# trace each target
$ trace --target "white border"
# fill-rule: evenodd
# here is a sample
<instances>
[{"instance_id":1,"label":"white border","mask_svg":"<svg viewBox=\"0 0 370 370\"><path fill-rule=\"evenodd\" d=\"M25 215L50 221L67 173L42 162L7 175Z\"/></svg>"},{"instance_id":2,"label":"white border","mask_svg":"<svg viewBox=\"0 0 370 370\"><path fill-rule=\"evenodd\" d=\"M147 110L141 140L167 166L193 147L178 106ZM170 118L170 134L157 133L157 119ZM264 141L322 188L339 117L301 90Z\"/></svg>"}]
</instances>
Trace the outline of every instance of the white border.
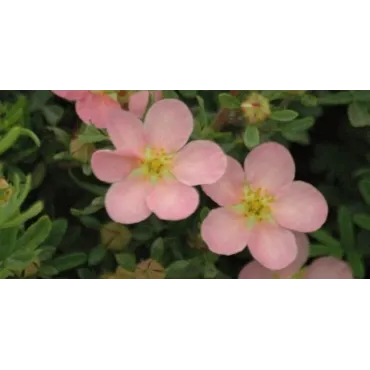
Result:
<instances>
[{"instance_id":1,"label":"white border","mask_svg":"<svg viewBox=\"0 0 370 370\"><path fill-rule=\"evenodd\" d=\"M315 0L305 3L289 0L256 2L250 0L209 1L189 0L177 3L172 0L137 0L133 1L107 0L103 3L84 0L66 0L56 7L46 0L18 0L2 3L0 77L2 89L122 89L123 85L128 89L143 90L196 89L306 89L365 89L370 86L368 69L367 38L367 13L358 0L332 3Z\"/></svg>"}]
</instances>

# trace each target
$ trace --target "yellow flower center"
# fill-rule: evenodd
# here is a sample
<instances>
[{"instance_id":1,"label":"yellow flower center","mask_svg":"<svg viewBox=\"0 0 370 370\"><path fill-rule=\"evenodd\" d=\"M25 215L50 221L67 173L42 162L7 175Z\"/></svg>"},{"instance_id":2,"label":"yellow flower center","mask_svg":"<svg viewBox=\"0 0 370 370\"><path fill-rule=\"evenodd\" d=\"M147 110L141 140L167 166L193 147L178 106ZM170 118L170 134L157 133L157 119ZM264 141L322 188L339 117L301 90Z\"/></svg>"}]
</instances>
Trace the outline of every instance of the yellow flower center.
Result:
<instances>
[{"instance_id":1,"label":"yellow flower center","mask_svg":"<svg viewBox=\"0 0 370 370\"><path fill-rule=\"evenodd\" d=\"M171 171L173 160L173 155L169 155L162 149L147 148L144 157L141 161L139 169L135 172L142 175L146 178L155 183L163 178L172 176Z\"/></svg>"},{"instance_id":2,"label":"yellow flower center","mask_svg":"<svg viewBox=\"0 0 370 370\"><path fill-rule=\"evenodd\" d=\"M256 189L252 189L250 186L246 185L244 188L244 192L242 202L233 207L237 213L242 215L247 221L249 227L253 226L256 222L260 222L264 220L273 221L271 210L271 206L275 199L272 195L260 188Z\"/></svg>"}]
</instances>

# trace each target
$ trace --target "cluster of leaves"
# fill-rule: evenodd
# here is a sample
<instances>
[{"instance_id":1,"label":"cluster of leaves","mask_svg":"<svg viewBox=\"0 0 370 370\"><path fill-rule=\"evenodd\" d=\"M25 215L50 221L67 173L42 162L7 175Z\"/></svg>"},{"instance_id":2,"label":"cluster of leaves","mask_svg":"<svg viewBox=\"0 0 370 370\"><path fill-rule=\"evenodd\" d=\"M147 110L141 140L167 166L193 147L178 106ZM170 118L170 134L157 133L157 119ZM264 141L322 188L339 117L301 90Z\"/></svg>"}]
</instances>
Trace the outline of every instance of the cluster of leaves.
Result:
<instances>
[{"instance_id":1,"label":"cluster of leaves","mask_svg":"<svg viewBox=\"0 0 370 370\"><path fill-rule=\"evenodd\" d=\"M105 131L81 123L76 116L72 105L55 97L50 91L1 91L0 96L0 278L235 278L250 258L247 250L234 257L219 257L208 251L199 235L199 226L213 205L205 196L199 211L187 220L171 223L163 222L154 217L140 224L129 227L112 223L108 218L104 209L104 198L107 188L93 177L89 161L94 150L110 145ZM193 138L212 140L220 144L227 153L242 161L250 149L270 139L290 146L297 163L298 177L315 185L324 193L330 205L330 217L323 229L311 235L311 257L330 255L348 260L357 278L366 277L370 251L370 119L370 91L285 91L163 91L165 97L175 97L186 102L193 111L196 122Z\"/></svg>"}]
</instances>

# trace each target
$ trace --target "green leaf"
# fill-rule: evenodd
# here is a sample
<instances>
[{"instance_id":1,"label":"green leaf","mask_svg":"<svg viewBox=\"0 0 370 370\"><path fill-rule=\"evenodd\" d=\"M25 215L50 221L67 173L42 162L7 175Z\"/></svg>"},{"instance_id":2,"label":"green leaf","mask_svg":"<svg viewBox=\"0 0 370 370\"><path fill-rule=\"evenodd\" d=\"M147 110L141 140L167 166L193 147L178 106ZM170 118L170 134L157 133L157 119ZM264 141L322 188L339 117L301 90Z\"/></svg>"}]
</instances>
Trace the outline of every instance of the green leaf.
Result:
<instances>
[{"instance_id":1,"label":"green leaf","mask_svg":"<svg viewBox=\"0 0 370 370\"><path fill-rule=\"evenodd\" d=\"M33 171L32 174L32 189L36 189L41 185L44 180L46 176L47 168L46 170L46 166L43 162L39 162Z\"/></svg>"},{"instance_id":2,"label":"green leaf","mask_svg":"<svg viewBox=\"0 0 370 370\"><path fill-rule=\"evenodd\" d=\"M42 277L51 277L55 276L59 274L59 272L55 267L48 265L42 265L39 270L38 274Z\"/></svg>"},{"instance_id":3,"label":"green leaf","mask_svg":"<svg viewBox=\"0 0 370 370\"><path fill-rule=\"evenodd\" d=\"M163 90L162 93L164 99L178 99L179 97L177 93L175 92L177 91L169 90Z\"/></svg>"},{"instance_id":4,"label":"green leaf","mask_svg":"<svg viewBox=\"0 0 370 370\"><path fill-rule=\"evenodd\" d=\"M367 204L370 205L370 180L364 179L359 182L359 188L360 192L364 199Z\"/></svg>"},{"instance_id":5,"label":"green leaf","mask_svg":"<svg viewBox=\"0 0 370 370\"><path fill-rule=\"evenodd\" d=\"M345 251L351 251L355 249L356 243L355 239L354 226L352 220L352 216L347 207L343 206L339 209L338 216L338 220L340 239L342 247Z\"/></svg>"},{"instance_id":6,"label":"green leaf","mask_svg":"<svg viewBox=\"0 0 370 370\"><path fill-rule=\"evenodd\" d=\"M328 93L320 97L319 98L319 104L326 105L343 105L351 103L353 100L353 95L348 91L340 91L342 92L334 93Z\"/></svg>"},{"instance_id":7,"label":"green leaf","mask_svg":"<svg viewBox=\"0 0 370 370\"><path fill-rule=\"evenodd\" d=\"M198 91L196 90L179 90L180 94L186 98L195 98L197 94Z\"/></svg>"},{"instance_id":8,"label":"green leaf","mask_svg":"<svg viewBox=\"0 0 370 370\"><path fill-rule=\"evenodd\" d=\"M271 113L270 119L280 122L287 122L292 121L298 117L299 113L295 111L291 110L278 110Z\"/></svg>"},{"instance_id":9,"label":"green leaf","mask_svg":"<svg viewBox=\"0 0 370 370\"><path fill-rule=\"evenodd\" d=\"M28 129L22 128L21 127L20 135L29 137L35 144L38 147L42 146L41 145L40 139L38 137L35 133Z\"/></svg>"},{"instance_id":10,"label":"green leaf","mask_svg":"<svg viewBox=\"0 0 370 370\"><path fill-rule=\"evenodd\" d=\"M314 107L318 105L318 99L316 96L309 94L303 94L301 98L301 102L304 106L309 107Z\"/></svg>"},{"instance_id":11,"label":"green leaf","mask_svg":"<svg viewBox=\"0 0 370 370\"><path fill-rule=\"evenodd\" d=\"M91 216L82 216L81 215L80 220L82 223L86 228L96 230L100 230L101 226L101 224L99 220L98 219Z\"/></svg>"},{"instance_id":12,"label":"green leaf","mask_svg":"<svg viewBox=\"0 0 370 370\"><path fill-rule=\"evenodd\" d=\"M121 253L116 255L116 260L119 265L124 269L128 271L133 272L136 270L136 259L135 255L127 253Z\"/></svg>"},{"instance_id":13,"label":"green leaf","mask_svg":"<svg viewBox=\"0 0 370 370\"><path fill-rule=\"evenodd\" d=\"M282 134L282 136L286 139L291 142L298 143L304 145L309 145L310 143L310 137L308 132L306 131L283 131Z\"/></svg>"},{"instance_id":14,"label":"green leaf","mask_svg":"<svg viewBox=\"0 0 370 370\"><path fill-rule=\"evenodd\" d=\"M43 107L44 107L46 103L50 100L53 95L51 91L47 90L39 90L32 92L30 99L30 104L29 108L31 112L33 112L39 110Z\"/></svg>"},{"instance_id":15,"label":"green leaf","mask_svg":"<svg viewBox=\"0 0 370 370\"><path fill-rule=\"evenodd\" d=\"M169 279L180 279L185 278L186 274L186 270L188 269L190 265L190 261L185 260L181 260L173 263L167 268L166 273L166 278Z\"/></svg>"},{"instance_id":16,"label":"green leaf","mask_svg":"<svg viewBox=\"0 0 370 370\"><path fill-rule=\"evenodd\" d=\"M95 266L99 264L105 257L107 253L107 249L101 246L97 246L90 251L88 258L88 262L89 266Z\"/></svg>"},{"instance_id":17,"label":"green leaf","mask_svg":"<svg viewBox=\"0 0 370 370\"><path fill-rule=\"evenodd\" d=\"M51 266L55 268L60 272L62 272L70 270L75 269L80 266L85 264L87 261L87 257L85 253L72 253L57 258L52 261L51 262Z\"/></svg>"},{"instance_id":18,"label":"green leaf","mask_svg":"<svg viewBox=\"0 0 370 370\"><path fill-rule=\"evenodd\" d=\"M80 142L85 143L95 143L109 141L109 137L99 129L92 125L85 125L83 131L79 134L77 138Z\"/></svg>"},{"instance_id":19,"label":"green leaf","mask_svg":"<svg viewBox=\"0 0 370 370\"><path fill-rule=\"evenodd\" d=\"M45 241L49 235L52 229L52 225L51 221L48 216L43 216L37 221L27 229L27 230L18 241L17 245L17 249L21 248L24 249L31 249L29 248L35 249L41 245Z\"/></svg>"},{"instance_id":20,"label":"green leaf","mask_svg":"<svg viewBox=\"0 0 370 370\"><path fill-rule=\"evenodd\" d=\"M51 125L56 126L61 120L64 114L64 110L61 106L57 105L47 105L42 108L42 111L45 118L47 122Z\"/></svg>"},{"instance_id":21,"label":"green leaf","mask_svg":"<svg viewBox=\"0 0 370 370\"><path fill-rule=\"evenodd\" d=\"M352 91L354 101L369 102L370 102L370 91L368 90L360 90L358 91Z\"/></svg>"},{"instance_id":22,"label":"green leaf","mask_svg":"<svg viewBox=\"0 0 370 370\"><path fill-rule=\"evenodd\" d=\"M352 269L355 278L360 279L364 279L366 274L366 271L363 259L361 255L356 251L352 250L347 253L347 259Z\"/></svg>"},{"instance_id":23,"label":"green leaf","mask_svg":"<svg viewBox=\"0 0 370 370\"><path fill-rule=\"evenodd\" d=\"M317 240L318 242L322 243L326 246L333 248L337 248L340 249L341 245L339 241L334 238L330 233L323 229L322 229L310 234L310 236Z\"/></svg>"},{"instance_id":24,"label":"green leaf","mask_svg":"<svg viewBox=\"0 0 370 370\"><path fill-rule=\"evenodd\" d=\"M57 219L52 222L52 226L51 231L45 243L46 244L56 247L61 243L63 238L67 231L68 227L68 223L66 219Z\"/></svg>"},{"instance_id":25,"label":"green leaf","mask_svg":"<svg viewBox=\"0 0 370 370\"><path fill-rule=\"evenodd\" d=\"M370 231L370 214L360 213L359 214L355 214L353 219L355 224L361 228Z\"/></svg>"},{"instance_id":26,"label":"green leaf","mask_svg":"<svg viewBox=\"0 0 370 370\"><path fill-rule=\"evenodd\" d=\"M359 102L356 102L349 105L348 110L348 114L349 120L352 126L357 128L362 127L370 126L370 116L368 106L367 104Z\"/></svg>"},{"instance_id":27,"label":"green leaf","mask_svg":"<svg viewBox=\"0 0 370 370\"><path fill-rule=\"evenodd\" d=\"M240 100L231 94L223 93L218 96L220 105L222 108L233 109L239 109L241 105Z\"/></svg>"},{"instance_id":28,"label":"green leaf","mask_svg":"<svg viewBox=\"0 0 370 370\"><path fill-rule=\"evenodd\" d=\"M17 227L13 228L12 228L0 231L0 261L4 260L12 254L15 249L16 245L16 240L19 228Z\"/></svg>"},{"instance_id":29,"label":"green leaf","mask_svg":"<svg viewBox=\"0 0 370 370\"><path fill-rule=\"evenodd\" d=\"M199 110L198 118L201 126L203 128L207 126L208 126L208 119L203 98L199 96L195 97L197 98L198 104L200 109Z\"/></svg>"},{"instance_id":30,"label":"green leaf","mask_svg":"<svg viewBox=\"0 0 370 370\"><path fill-rule=\"evenodd\" d=\"M162 259L164 254L165 248L164 240L163 238L159 238L155 240L156 241L152 244L151 251L151 258L157 261L158 262L162 262Z\"/></svg>"},{"instance_id":31,"label":"green leaf","mask_svg":"<svg viewBox=\"0 0 370 370\"><path fill-rule=\"evenodd\" d=\"M258 127L254 125L248 125L245 131L243 139L245 144L248 149L252 149L260 144L260 133Z\"/></svg>"},{"instance_id":32,"label":"green leaf","mask_svg":"<svg viewBox=\"0 0 370 370\"><path fill-rule=\"evenodd\" d=\"M1 270L0 268L0 279L7 279L7 278L12 276L13 274L12 272L6 269L2 268Z\"/></svg>"},{"instance_id":33,"label":"green leaf","mask_svg":"<svg viewBox=\"0 0 370 370\"><path fill-rule=\"evenodd\" d=\"M282 130L287 131L291 131L295 132L306 131L312 127L315 123L315 119L312 117L306 117L304 118L295 120L286 124L282 126Z\"/></svg>"},{"instance_id":34,"label":"green leaf","mask_svg":"<svg viewBox=\"0 0 370 370\"><path fill-rule=\"evenodd\" d=\"M60 128L56 127L47 127L46 129L54 133L55 137L59 143L61 143L65 148L69 148L69 146L71 141L71 137L67 132Z\"/></svg>"},{"instance_id":35,"label":"green leaf","mask_svg":"<svg viewBox=\"0 0 370 370\"><path fill-rule=\"evenodd\" d=\"M0 225L0 229L4 229L9 228L16 227L21 225L30 219L37 216L38 214L42 212L44 206L42 201L38 201L26 211L17 217L14 218L8 221L4 224Z\"/></svg>"},{"instance_id":36,"label":"green leaf","mask_svg":"<svg viewBox=\"0 0 370 370\"><path fill-rule=\"evenodd\" d=\"M97 278L96 274L92 271L86 268L82 268L77 271L80 279L97 279Z\"/></svg>"},{"instance_id":37,"label":"green leaf","mask_svg":"<svg viewBox=\"0 0 370 370\"><path fill-rule=\"evenodd\" d=\"M92 193L93 194L100 196L105 195L107 189L106 187L88 183L80 180L75 177L72 172L73 171L69 171L69 174L72 180L80 187Z\"/></svg>"},{"instance_id":38,"label":"green leaf","mask_svg":"<svg viewBox=\"0 0 370 370\"><path fill-rule=\"evenodd\" d=\"M21 133L21 128L19 127L13 127L7 132L5 136L3 136L0 140L0 155L7 151L8 150L12 147L19 137Z\"/></svg>"}]
</instances>

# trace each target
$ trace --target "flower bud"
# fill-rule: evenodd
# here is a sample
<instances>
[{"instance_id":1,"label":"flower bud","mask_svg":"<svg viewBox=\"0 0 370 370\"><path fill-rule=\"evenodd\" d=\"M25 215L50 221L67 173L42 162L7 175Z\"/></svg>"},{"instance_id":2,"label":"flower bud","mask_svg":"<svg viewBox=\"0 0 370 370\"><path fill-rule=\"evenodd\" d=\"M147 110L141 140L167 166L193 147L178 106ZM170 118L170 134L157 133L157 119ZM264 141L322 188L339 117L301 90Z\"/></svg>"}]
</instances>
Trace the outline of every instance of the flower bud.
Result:
<instances>
[{"instance_id":1,"label":"flower bud","mask_svg":"<svg viewBox=\"0 0 370 370\"><path fill-rule=\"evenodd\" d=\"M114 251L121 251L125 249L129 244L131 240L132 236L131 232L126 226L122 225L112 222L110 222L102 227L100 232L101 240L102 245L108 249Z\"/></svg>"},{"instance_id":2,"label":"flower bud","mask_svg":"<svg viewBox=\"0 0 370 370\"><path fill-rule=\"evenodd\" d=\"M165 277L165 270L163 266L161 265L156 261L152 259L150 259L140 263L137 267L135 273L135 278L138 279L164 279Z\"/></svg>"},{"instance_id":3,"label":"flower bud","mask_svg":"<svg viewBox=\"0 0 370 370\"><path fill-rule=\"evenodd\" d=\"M7 204L11 197L13 193L13 189L11 185L3 178L0 178L0 206Z\"/></svg>"},{"instance_id":4,"label":"flower bud","mask_svg":"<svg viewBox=\"0 0 370 370\"><path fill-rule=\"evenodd\" d=\"M85 164L89 163L92 156L95 150L95 146L93 144L89 143L84 143L82 142L77 138L71 140L70 147L70 153L73 158L78 161L84 164Z\"/></svg>"},{"instance_id":5,"label":"flower bud","mask_svg":"<svg viewBox=\"0 0 370 370\"><path fill-rule=\"evenodd\" d=\"M269 100L260 94L256 93L251 93L248 97L241 105L242 111L250 124L257 124L262 122L266 120L270 116L271 112Z\"/></svg>"}]
</instances>

